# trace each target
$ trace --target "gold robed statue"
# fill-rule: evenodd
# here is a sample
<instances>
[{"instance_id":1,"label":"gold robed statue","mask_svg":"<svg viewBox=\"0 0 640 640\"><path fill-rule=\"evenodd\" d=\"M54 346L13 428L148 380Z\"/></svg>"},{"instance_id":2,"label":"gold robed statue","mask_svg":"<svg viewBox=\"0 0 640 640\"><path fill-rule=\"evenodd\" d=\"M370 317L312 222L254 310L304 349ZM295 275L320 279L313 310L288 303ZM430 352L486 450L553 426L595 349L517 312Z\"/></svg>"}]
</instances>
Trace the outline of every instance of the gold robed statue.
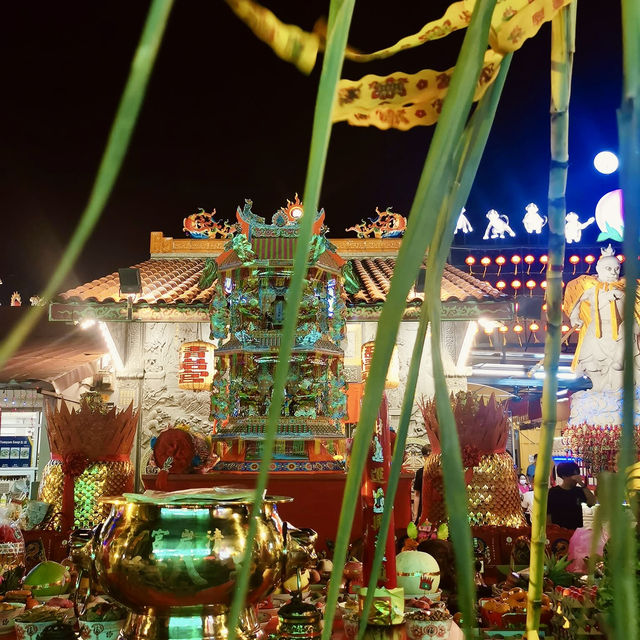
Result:
<instances>
[{"instance_id":1,"label":"gold robed statue","mask_svg":"<svg viewBox=\"0 0 640 640\"><path fill-rule=\"evenodd\" d=\"M579 331L578 341L572 365L573 370L591 379L594 391L616 391L622 388L622 374L624 355L624 334L623 312L625 293L625 280L620 277L621 265L611 245L601 250L601 255L596 265L596 275L585 274L567 283L564 298L564 311L568 315L573 329ZM634 357L634 368L640 368L638 340L640 329L638 325L639 303L637 299L634 327L634 340L632 346Z\"/></svg>"}]
</instances>

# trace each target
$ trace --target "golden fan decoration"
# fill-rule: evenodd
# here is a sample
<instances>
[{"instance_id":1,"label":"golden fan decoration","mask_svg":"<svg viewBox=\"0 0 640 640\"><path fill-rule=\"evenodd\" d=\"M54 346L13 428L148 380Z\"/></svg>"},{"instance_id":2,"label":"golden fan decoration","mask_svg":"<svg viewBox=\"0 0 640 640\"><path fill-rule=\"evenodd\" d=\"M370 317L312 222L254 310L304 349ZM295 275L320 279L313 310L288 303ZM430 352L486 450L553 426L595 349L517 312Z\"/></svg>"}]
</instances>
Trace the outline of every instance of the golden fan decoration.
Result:
<instances>
[{"instance_id":1,"label":"golden fan decoration","mask_svg":"<svg viewBox=\"0 0 640 640\"><path fill-rule=\"evenodd\" d=\"M482 397L472 393L462 392L450 397L459 437L467 487L469 516L472 526L500 526L517 527L526 526L521 506L516 474L511 456L506 451L508 428L508 418L505 406L492 395L486 403ZM423 476L423 509L420 519L421 523L426 520L436 525L447 521L446 509L443 494L440 433L435 401L422 399L419 403L425 426L432 448L432 453L425 461Z\"/></svg>"},{"instance_id":2,"label":"golden fan decoration","mask_svg":"<svg viewBox=\"0 0 640 640\"><path fill-rule=\"evenodd\" d=\"M48 438L52 457L45 468L38 498L53 505L53 514L62 512L65 470L75 478L73 528L91 528L100 522L105 514L105 507L99 504L99 497L110 495L119 495L133 489L134 469L129 459L132 448L140 411L134 411L132 402L126 410L111 409L91 398L83 398L79 409L70 411L64 401L58 409L46 409Z\"/></svg>"}]
</instances>

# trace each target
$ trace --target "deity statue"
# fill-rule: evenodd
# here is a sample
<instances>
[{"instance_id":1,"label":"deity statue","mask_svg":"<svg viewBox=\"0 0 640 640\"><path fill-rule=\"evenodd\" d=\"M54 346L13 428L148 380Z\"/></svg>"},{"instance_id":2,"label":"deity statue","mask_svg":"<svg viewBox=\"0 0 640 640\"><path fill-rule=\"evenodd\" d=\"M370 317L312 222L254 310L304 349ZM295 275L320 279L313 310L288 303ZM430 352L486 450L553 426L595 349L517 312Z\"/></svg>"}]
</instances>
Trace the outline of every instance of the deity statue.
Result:
<instances>
[{"instance_id":1,"label":"deity statue","mask_svg":"<svg viewBox=\"0 0 640 640\"><path fill-rule=\"evenodd\" d=\"M622 373L624 357L623 314L625 291L625 282L620 277L620 263L611 245L601 251L601 255L596 265L596 276L583 275L567 283L564 299L564 307L573 328L580 331L572 367L573 370L591 378L594 391L616 391L622 388ZM638 336L640 332L636 318L634 329L634 341L632 346L634 355L634 368L639 368L639 359Z\"/></svg>"}]
</instances>

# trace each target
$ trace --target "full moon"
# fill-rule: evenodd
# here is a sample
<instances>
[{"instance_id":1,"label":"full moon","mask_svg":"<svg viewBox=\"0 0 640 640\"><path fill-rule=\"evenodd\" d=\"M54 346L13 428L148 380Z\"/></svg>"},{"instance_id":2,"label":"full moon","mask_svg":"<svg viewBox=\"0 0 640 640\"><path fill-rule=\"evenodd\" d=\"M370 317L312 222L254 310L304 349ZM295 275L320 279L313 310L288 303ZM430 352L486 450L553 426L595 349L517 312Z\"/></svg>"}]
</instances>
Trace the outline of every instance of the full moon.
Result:
<instances>
[{"instance_id":1,"label":"full moon","mask_svg":"<svg viewBox=\"0 0 640 640\"><path fill-rule=\"evenodd\" d=\"M618 157L613 152L607 151L602 151L597 154L594 159L594 166L598 172L608 175L615 172L618 168L619 164Z\"/></svg>"}]
</instances>

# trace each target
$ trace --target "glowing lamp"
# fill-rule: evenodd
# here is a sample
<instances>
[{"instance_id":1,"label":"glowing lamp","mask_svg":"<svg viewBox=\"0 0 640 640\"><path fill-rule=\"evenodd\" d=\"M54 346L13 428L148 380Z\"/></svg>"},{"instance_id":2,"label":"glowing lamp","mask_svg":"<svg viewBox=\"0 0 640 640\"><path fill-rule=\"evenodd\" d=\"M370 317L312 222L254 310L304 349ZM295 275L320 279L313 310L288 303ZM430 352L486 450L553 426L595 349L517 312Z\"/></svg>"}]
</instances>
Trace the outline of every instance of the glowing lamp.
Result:
<instances>
[{"instance_id":1,"label":"glowing lamp","mask_svg":"<svg viewBox=\"0 0 640 640\"><path fill-rule=\"evenodd\" d=\"M526 283L526 287L530 289L534 289L537 285L536 281L532 280L528 280Z\"/></svg>"},{"instance_id":2,"label":"glowing lamp","mask_svg":"<svg viewBox=\"0 0 640 640\"><path fill-rule=\"evenodd\" d=\"M385 388L397 388L399 385L399 360L397 346L394 345L391 358L387 372L385 383ZM367 379L373 358L374 348L374 341L370 341L363 344L361 350L362 373L363 383Z\"/></svg>"},{"instance_id":3,"label":"glowing lamp","mask_svg":"<svg viewBox=\"0 0 640 640\"><path fill-rule=\"evenodd\" d=\"M545 266L548 262L548 257L547 255L543 255L541 256L540 256L539 260L541 264L545 264Z\"/></svg>"},{"instance_id":4,"label":"glowing lamp","mask_svg":"<svg viewBox=\"0 0 640 640\"><path fill-rule=\"evenodd\" d=\"M178 377L178 386L183 389L198 391L210 389L214 373L214 345L210 343L202 341L184 342L180 347Z\"/></svg>"},{"instance_id":5,"label":"glowing lamp","mask_svg":"<svg viewBox=\"0 0 640 640\"><path fill-rule=\"evenodd\" d=\"M520 263L522 259L521 256L517 255L513 255L511 258L511 262L515 265L519 264Z\"/></svg>"},{"instance_id":6,"label":"glowing lamp","mask_svg":"<svg viewBox=\"0 0 640 640\"><path fill-rule=\"evenodd\" d=\"M522 325L518 323L519 324L514 325L513 330L514 332L518 334L523 332L524 329Z\"/></svg>"},{"instance_id":7,"label":"glowing lamp","mask_svg":"<svg viewBox=\"0 0 640 640\"><path fill-rule=\"evenodd\" d=\"M469 266L471 266L475 264L476 260L473 256L469 256L465 259L465 263Z\"/></svg>"},{"instance_id":8,"label":"glowing lamp","mask_svg":"<svg viewBox=\"0 0 640 640\"><path fill-rule=\"evenodd\" d=\"M497 289L502 290L506 287L506 282L502 280L500 280L495 285Z\"/></svg>"},{"instance_id":9,"label":"glowing lamp","mask_svg":"<svg viewBox=\"0 0 640 640\"><path fill-rule=\"evenodd\" d=\"M544 280L540 283L540 285L542 289L546 289L547 287L547 282L548 281Z\"/></svg>"},{"instance_id":10,"label":"glowing lamp","mask_svg":"<svg viewBox=\"0 0 640 640\"><path fill-rule=\"evenodd\" d=\"M517 290L517 289L521 288L522 284L520 280L514 279L511 283L512 288Z\"/></svg>"},{"instance_id":11,"label":"glowing lamp","mask_svg":"<svg viewBox=\"0 0 640 640\"><path fill-rule=\"evenodd\" d=\"M576 255L572 255L569 259L569 262L573 265L575 265L579 263L580 261L580 257Z\"/></svg>"},{"instance_id":12,"label":"glowing lamp","mask_svg":"<svg viewBox=\"0 0 640 640\"><path fill-rule=\"evenodd\" d=\"M608 151L600 151L594 158L593 163L595 168L599 173L607 175L614 173L619 168L619 160L615 153Z\"/></svg>"},{"instance_id":13,"label":"glowing lamp","mask_svg":"<svg viewBox=\"0 0 640 640\"><path fill-rule=\"evenodd\" d=\"M499 332L504 333L508 332L508 327L505 325L501 325L499 328Z\"/></svg>"},{"instance_id":14,"label":"glowing lamp","mask_svg":"<svg viewBox=\"0 0 640 640\"><path fill-rule=\"evenodd\" d=\"M503 256L500 256L496 257L495 261L497 265L502 266L506 263L506 258Z\"/></svg>"},{"instance_id":15,"label":"glowing lamp","mask_svg":"<svg viewBox=\"0 0 640 640\"><path fill-rule=\"evenodd\" d=\"M625 256L623 254L619 254L616 256L620 263L623 263L625 260Z\"/></svg>"},{"instance_id":16,"label":"glowing lamp","mask_svg":"<svg viewBox=\"0 0 640 640\"><path fill-rule=\"evenodd\" d=\"M542 310L546 312L548 307L547 303L543 303L542 308Z\"/></svg>"},{"instance_id":17,"label":"glowing lamp","mask_svg":"<svg viewBox=\"0 0 640 640\"><path fill-rule=\"evenodd\" d=\"M495 329L495 325L490 324L486 324L483 329L485 334L492 334Z\"/></svg>"},{"instance_id":18,"label":"glowing lamp","mask_svg":"<svg viewBox=\"0 0 640 640\"><path fill-rule=\"evenodd\" d=\"M565 333L569 331L570 327L568 325L564 324L561 327L562 334L563 333Z\"/></svg>"},{"instance_id":19,"label":"glowing lamp","mask_svg":"<svg viewBox=\"0 0 640 640\"><path fill-rule=\"evenodd\" d=\"M534 322L532 322L529 326L529 328L530 330L535 332L535 331L539 330L540 327L539 327L538 323Z\"/></svg>"},{"instance_id":20,"label":"glowing lamp","mask_svg":"<svg viewBox=\"0 0 640 640\"><path fill-rule=\"evenodd\" d=\"M590 265L594 263L596 259L595 256L591 255L587 255L584 259L586 263Z\"/></svg>"},{"instance_id":21,"label":"glowing lamp","mask_svg":"<svg viewBox=\"0 0 640 640\"><path fill-rule=\"evenodd\" d=\"M531 265L535 260L534 256L530 254L529 254L524 257L524 262L529 265Z\"/></svg>"},{"instance_id":22,"label":"glowing lamp","mask_svg":"<svg viewBox=\"0 0 640 640\"><path fill-rule=\"evenodd\" d=\"M488 257L486 256L482 258L480 262L482 266L486 267L490 265L491 263L491 259Z\"/></svg>"}]
</instances>

